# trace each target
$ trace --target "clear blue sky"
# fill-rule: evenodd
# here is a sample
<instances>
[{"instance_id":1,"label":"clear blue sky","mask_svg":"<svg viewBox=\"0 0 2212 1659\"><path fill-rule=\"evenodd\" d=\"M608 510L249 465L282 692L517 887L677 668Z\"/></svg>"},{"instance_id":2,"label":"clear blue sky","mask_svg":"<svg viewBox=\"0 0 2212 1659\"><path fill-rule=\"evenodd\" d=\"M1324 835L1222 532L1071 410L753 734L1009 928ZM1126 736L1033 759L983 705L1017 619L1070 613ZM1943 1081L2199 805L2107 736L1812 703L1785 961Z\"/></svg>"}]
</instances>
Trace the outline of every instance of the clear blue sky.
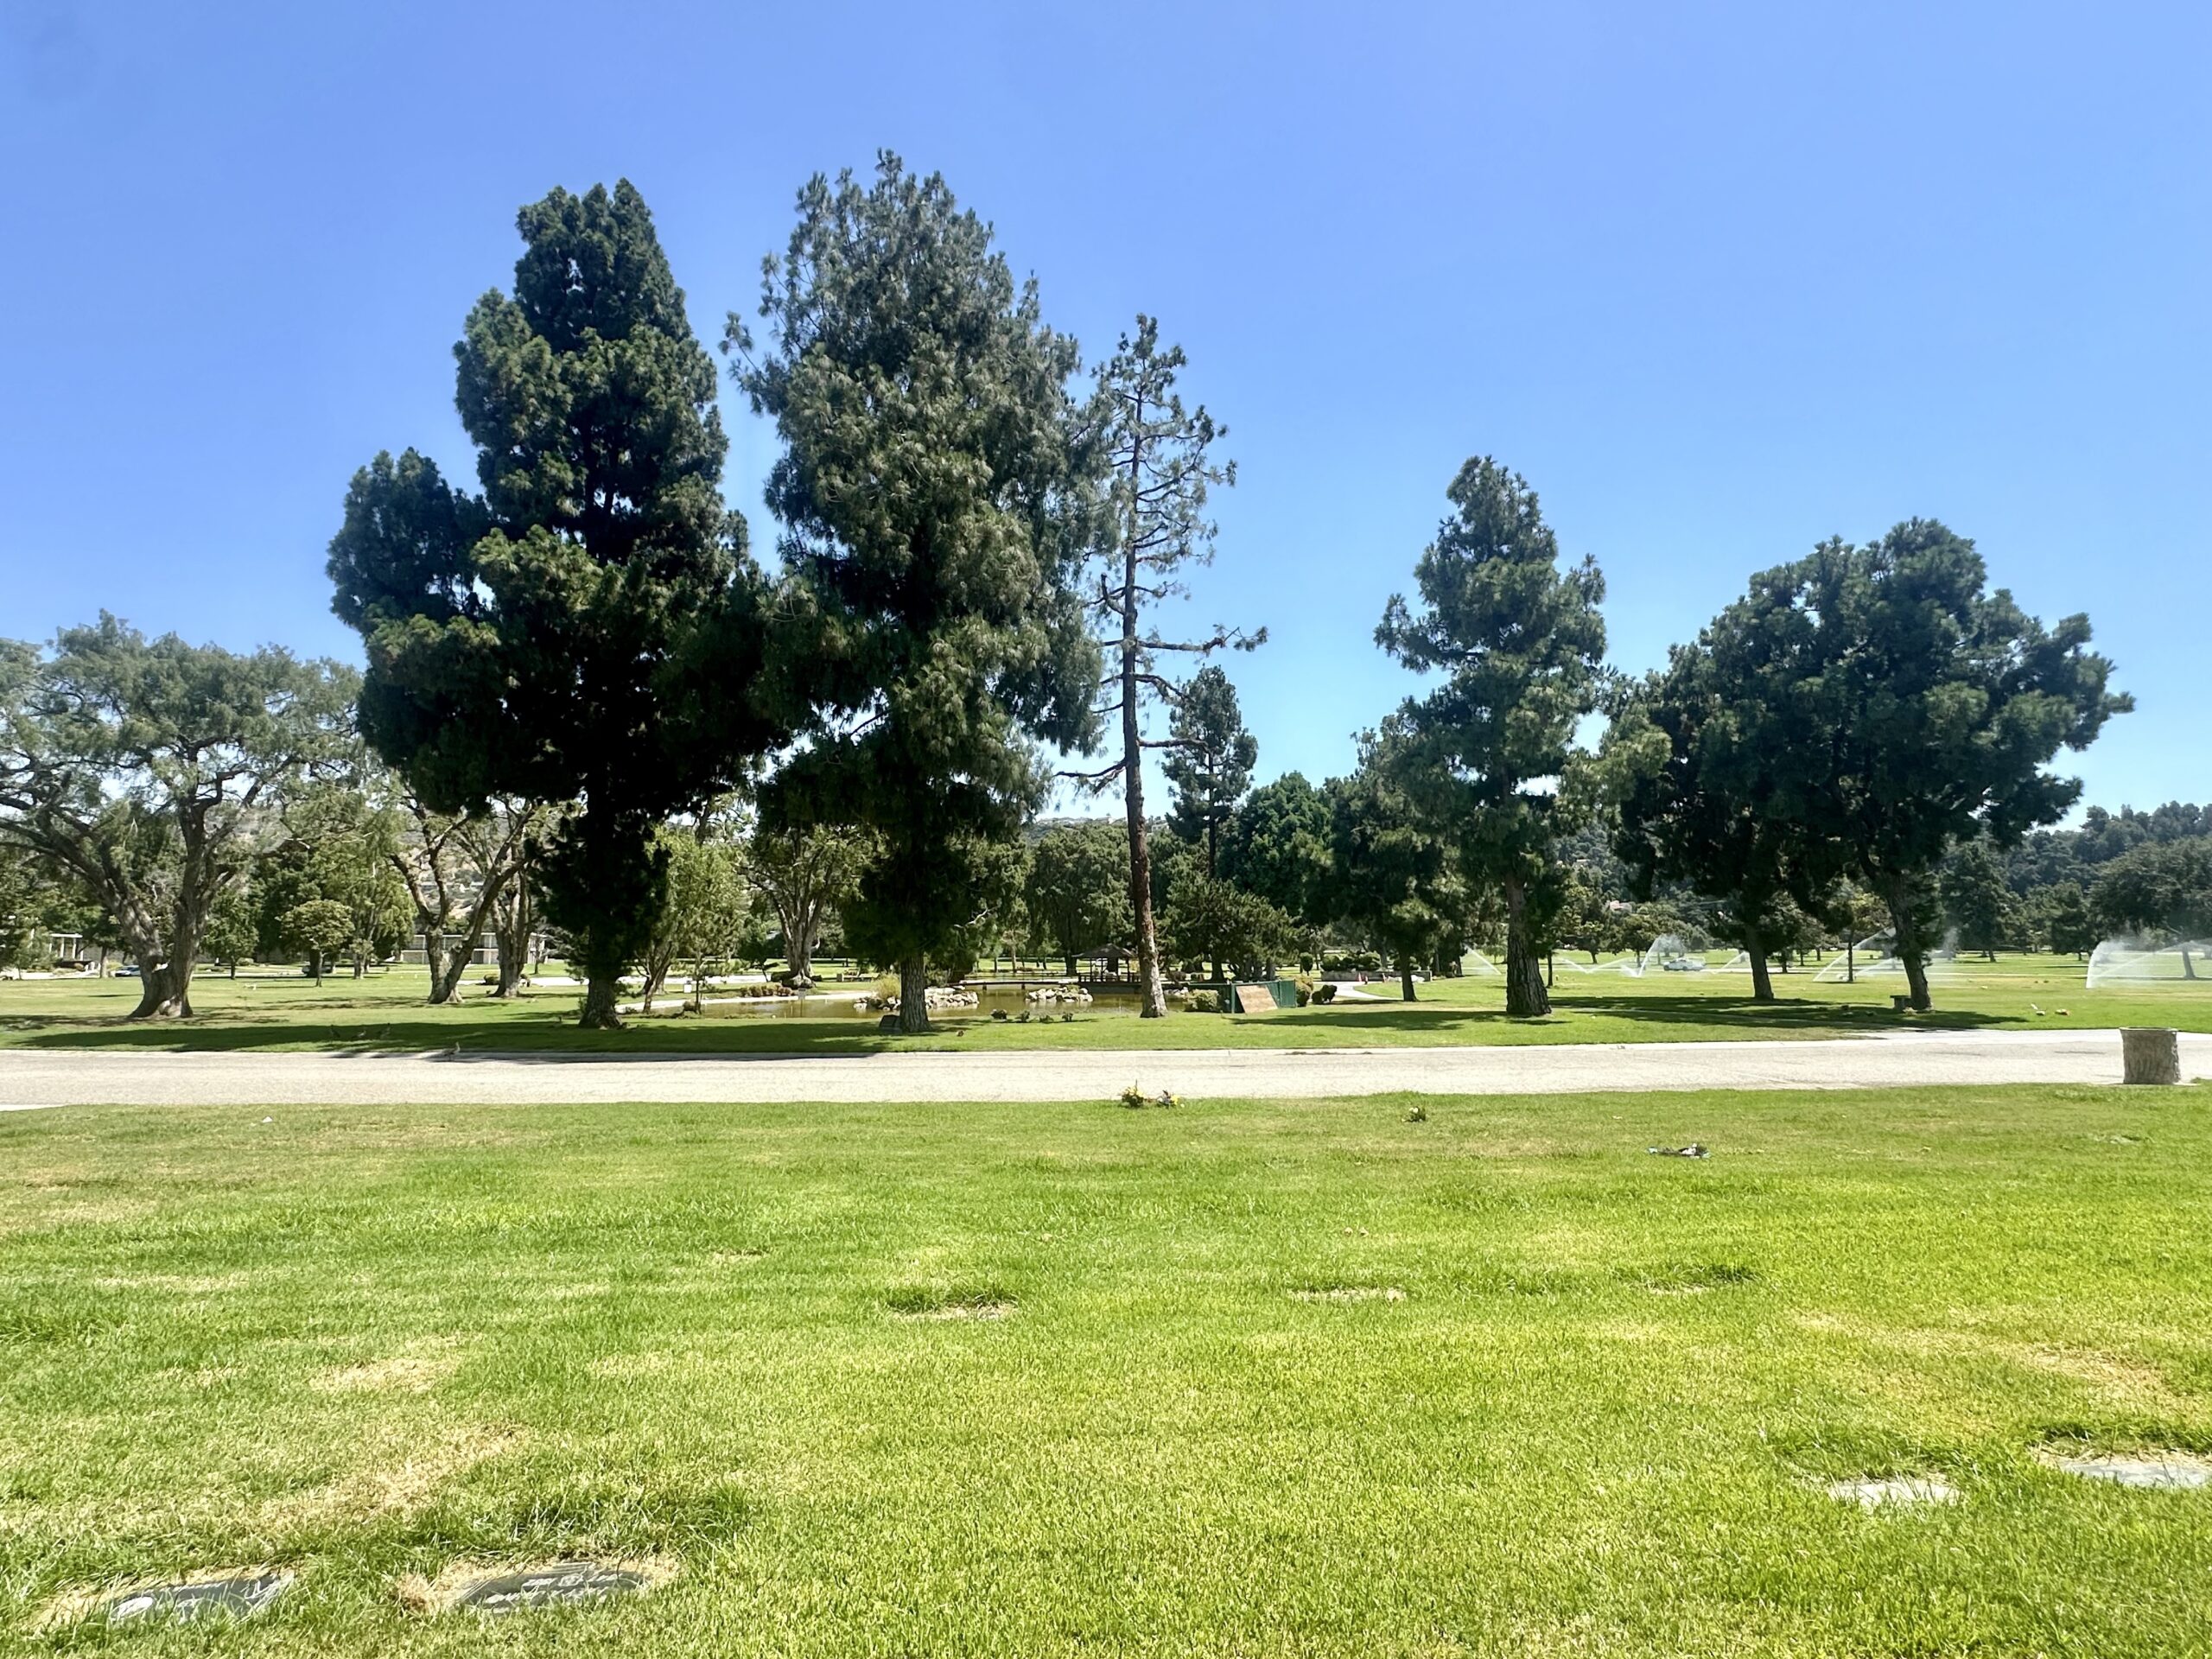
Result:
<instances>
[{"instance_id":1,"label":"clear blue sky","mask_svg":"<svg viewBox=\"0 0 2212 1659\"><path fill-rule=\"evenodd\" d=\"M514 209L550 188L632 177L651 203L702 338L757 301L760 256L784 245L800 182L892 149L945 175L1093 359L1141 308L1191 353L1187 386L1229 422L1242 483L1221 501L1222 555L1193 611L1271 628L1262 652L1233 661L1266 772L1344 769L1351 740L1408 688L1370 635L1443 511L1442 489L1467 454L1493 453L1533 480L1566 547L1603 563L1615 661L1641 670L1736 594L1751 570L1923 513L1977 537L1999 580L2045 619L2085 608L2139 703L2082 762L2092 798L2113 804L2212 797L2206 645L2212 607L2212 9L2201 4L1292 6L372 4L151 5L0 0L0 151L7 159L0 310L10 321L0 409L0 633L38 639L109 607L149 631L357 657L327 609L323 556L349 474L379 448L416 444L466 478L448 348L473 299L512 274ZM728 497L772 543L759 492L773 441L731 396Z\"/></svg>"}]
</instances>

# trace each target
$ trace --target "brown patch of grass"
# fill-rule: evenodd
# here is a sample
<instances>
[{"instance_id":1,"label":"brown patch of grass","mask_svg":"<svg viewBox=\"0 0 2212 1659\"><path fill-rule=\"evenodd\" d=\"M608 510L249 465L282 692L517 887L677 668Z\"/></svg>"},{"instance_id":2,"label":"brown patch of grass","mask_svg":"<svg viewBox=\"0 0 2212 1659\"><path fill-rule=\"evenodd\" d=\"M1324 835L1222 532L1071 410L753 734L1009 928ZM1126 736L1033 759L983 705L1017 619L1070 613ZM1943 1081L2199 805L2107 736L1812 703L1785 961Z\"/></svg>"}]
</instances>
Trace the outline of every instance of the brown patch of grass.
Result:
<instances>
[{"instance_id":1,"label":"brown patch of grass","mask_svg":"<svg viewBox=\"0 0 2212 1659\"><path fill-rule=\"evenodd\" d=\"M394 1430L391 1459L373 1460L318 1488L265 1503L261 1508L258 1524L272 1529L340 1519L359 1520L417 1509L446 1484L517 1443L521 1436L512 1428L472 1424L452 1427L441 1433Z\"/></svg>"},{"instance_id":2,"label":"brown patch of grass","mask_svg":"<svg viewBox=\"0 0 2212 1659\"><path fill-rule=\"evenodd\" d=\"M2020 1368L2056 1376L2091 1389L2119 1402L2170 1412L2187 1404L2155 1366L2094 1350L2007 1339L1967 1328L1891 1328L1833 1313L1797 1315L1799 1325L1824 1334L1847 1336L1922 1357L1996 1359Z\"/></svg>"},{"instance_id":3,"label":"brown patch of grass","mask_svg":"<svg viewBox=\"0 0 2212 1659\"><path fill-rule=\"evenodd\" d=\"M314 1386L322 1391L340 1393L394 1391L423 1393L452 1372L459 1363L458 1356L408 1354L338 1368L315 1379Z\"/></svg>"}]
</instances>

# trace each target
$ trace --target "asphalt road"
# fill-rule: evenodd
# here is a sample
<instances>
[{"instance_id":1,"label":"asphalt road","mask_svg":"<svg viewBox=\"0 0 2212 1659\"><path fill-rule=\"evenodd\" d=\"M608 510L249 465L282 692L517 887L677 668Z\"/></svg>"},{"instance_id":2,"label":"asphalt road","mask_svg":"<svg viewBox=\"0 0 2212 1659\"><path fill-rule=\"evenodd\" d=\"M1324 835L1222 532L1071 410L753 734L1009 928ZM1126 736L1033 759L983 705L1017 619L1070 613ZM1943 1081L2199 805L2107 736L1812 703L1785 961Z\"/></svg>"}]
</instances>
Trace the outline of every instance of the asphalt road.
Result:
<instances>
[{"instance_id":1,"label":"asphalt road","mask_svg":"<svg viewBox=\"0 0 2212 1659\"><path fill-rule=\"evenodd\" d=\"M1383 1093L1479 1094L1842 1088L2003 1083L2118 1083L2121 1043L2115 1031L2009 1033L1901 1033L1863 1039L1799 1041L1367 1049L944 1052L895 1051L861 1057L177 1053L0 1050L0 1110L110 1103L167 1106L646 1102L1058 1101L1110 1098L1129 1084L1194 1097L1335 1096ZM2183 1076L2212 1079L2212 1035L2182 1037Z\"/></svg>"}]
</instances>

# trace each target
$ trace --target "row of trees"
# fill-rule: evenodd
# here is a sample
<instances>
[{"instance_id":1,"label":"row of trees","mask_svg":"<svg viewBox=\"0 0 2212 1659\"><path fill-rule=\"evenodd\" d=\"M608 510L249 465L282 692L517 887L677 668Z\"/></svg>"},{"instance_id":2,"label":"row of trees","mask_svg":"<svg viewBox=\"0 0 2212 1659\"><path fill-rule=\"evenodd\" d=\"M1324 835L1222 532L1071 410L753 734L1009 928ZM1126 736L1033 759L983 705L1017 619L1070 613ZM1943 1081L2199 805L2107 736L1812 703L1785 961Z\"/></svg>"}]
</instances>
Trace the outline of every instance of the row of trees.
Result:
<instances>
[{"instance_id":1,"label":"row of trees","mask_svg":"<svg viewBox=\"0 0 2212 1659\"><path fill-rule=\"evenodd\" d=\"M635 964L713 954L697 936L669 937L685 892L715 891L729 803L745 798L769 836L849 850L850 883L836 901L851 948L899 970L905 1025L926 1023L925 982L1027 893L1029 915L1127 935L1147 1015L1164 1011L1161 950L1222 962L1273 954L1298 926L1354 931L1413 973L1480 937L1501 939L1510 1013L1546 1012L1545 957L1610 908L1572 852L1599 836L1640 899L1689 894L1751 954L1758 991L1804 927L1879 902L1923 1006L1939 873L1970 844L2005 851L2064 813L2079 788L2046 769L2126 707L2079 616L2047 631L1987 582L1972 543L1928 520L1768 571L1660 672L1627 684L1605 667L1604 582L1593 561L1566 562L1527 482L1488 456L1469 460L1446 491L1452 508L1375 637L1429 686L1362 736L1357 771L1317 788L1289 778L1247 796L1256 752L1216 655L1264 639L1226 623L1184 634L1160 619L1216 544L1208 495L1235 482L1218 423L1177 390L1185 359L1144 316L1080 389L1077 352L944 184L883 156L873 180L810 180L785 253L766 261L758 327L731 316L721 340L734 380L781 444L765 493L779 532L772 575L723 500L716 376L636 190L556 191L523 211L513 283L478 301L455 346L457 410L476 453L474 488L449 484L425 455L379 454L353 478L328 558L336 613L363 638L365 674L267 651L246 658L140 639L113 620L0 654L0 837L69 870L150 969L144 1014L179 1014L215 906L247 878L269 795L306 797L353 764L356 730L409 802L407 900L425 935L479 925L506 893L536 893L586 980L585 1023L614 1024L618 976ZM1103 849L1020 850L1056 776L1122 791L1122 910L1068 909L1049 875L1063 851L1095 876ZM1175 792L1170 848L1156 859L1143 762L1156 749ZM316 890L286 907L302 936L336 939L344 897ZM440 849L478 874L446 880Z\"/></svg>"}]
</instances>

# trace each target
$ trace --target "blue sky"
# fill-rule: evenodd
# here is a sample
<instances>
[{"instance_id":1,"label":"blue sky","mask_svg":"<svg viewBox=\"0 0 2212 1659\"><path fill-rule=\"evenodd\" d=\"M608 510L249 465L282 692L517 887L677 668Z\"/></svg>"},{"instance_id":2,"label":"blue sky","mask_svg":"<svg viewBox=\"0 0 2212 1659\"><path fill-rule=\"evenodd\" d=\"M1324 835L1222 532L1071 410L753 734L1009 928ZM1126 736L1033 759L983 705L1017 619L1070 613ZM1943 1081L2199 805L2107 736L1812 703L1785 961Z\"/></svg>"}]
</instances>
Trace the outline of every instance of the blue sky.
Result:
<instances>
[{"instance_id":1,"label":"blue sky","mask_svg":"<svg viewBox=\"0 0 2212 1659\"><path fill-rule=\"evenodd\" d=\"M1460 461L1490 452L1532 480L1566 548L1604 564L1614 660L1640 671L1737 594L1750 571L1923 513L1976 537L1999 580L2046 620L2085 608L2140 705L2078 763L2093 798L2113 805L2212 797L2205 655L2212 600L2212 13L2204 5L1098 6L353 4L185 7L0 0L0 151L7 159L0 311L12 321L0 402L0 634L40 639L106 606L149 631L358 657L328 609L322 562L348 475L379 448L416 444L467 477L448 352L471 301L512 273L514 209L552 187L630 176L647 196L703 338L757 302L760 256L784 245L801 181L891 149L945 175L1093 359L1141 308L1191 353L1186 387L1228 422L1241 474L1192 616L1268 625L1272 643L1233 664L1267 773L1344 770L1351 739L1410 686L1371 645L1372 626L1433 531ZM760 493L773 438L728 394L728 497L772 543Z\"/></svg>"}]
</instances>

